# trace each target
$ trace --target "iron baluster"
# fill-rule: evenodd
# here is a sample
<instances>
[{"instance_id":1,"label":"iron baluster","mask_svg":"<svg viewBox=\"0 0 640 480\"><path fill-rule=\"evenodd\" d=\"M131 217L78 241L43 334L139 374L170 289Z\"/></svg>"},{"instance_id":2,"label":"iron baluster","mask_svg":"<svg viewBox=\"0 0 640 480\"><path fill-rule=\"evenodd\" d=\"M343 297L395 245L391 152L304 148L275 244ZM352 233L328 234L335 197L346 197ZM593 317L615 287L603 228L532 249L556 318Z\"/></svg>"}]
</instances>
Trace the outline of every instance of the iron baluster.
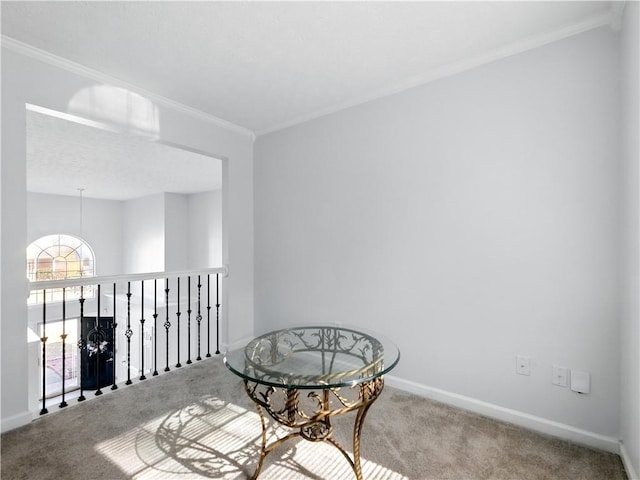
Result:
<instances>
[{"instance_id":1,"label":"iron baluster","mask_svg":"<svg viewBox=\"0 0 640 480\"><path fill-rule=\"evenodd\" d=\"M62 332L61 336L62 344L62 394L61 403L59 404L59 408L63 408L68 405L65 399L66 360L66 340L67 336L66 331L66 288L62 288Z\"/></svg>"},{"instance_id":2,"label":"iron baluster","mask_svg":"<svg viewBox=\"0 0 640 480\"><path fill-rule=\"evenodd\" d=\"M188 308L187 312L188 316L188 335L187 346L188 354L187 365L192 363L190 355L191 353L191 312L192 314L191 305L191 277L189 274L188 279Z\"/></svg>"},{"instance_id":3,"label":"iron baluster","mask_svg":"<svg viewBox=\"0 0 640 480\"><path fill-rule=\"evenodd\" d=\"M166 333L166 366L164 370L166 372L170 371L169 364L169 329L171 325L169 321L169 294L168 277L165 280L165 299L166 315L166 319L164 325Z\"/></svg>"},{"instance_id":4,"label":"iron baluster","mask_svg":"<svg viewBox=\"0 0 640 480\"><path fill-rule=\"evenodd\" d=\"M76 319L68 319L66 286L60 286L55 282L43 282L37 295L43 295L41 319L39 325L41 347L37 353L42 363L40 385L42 396L38 399L41 415L50 413L47 407L55 403L63 409L73 402L67 398L71 389L79 389L78 403L90 397L86 392L93 391L95 396L103 395L107 386L116 391L122 379L130 386L136 376L140 380L148 379L147 370L157 376L163 346L157 328L163 325L158 308L158 294L158 281L163 278L154 278L153 324L148 326L147 310L152 310L144 295L149 295L149 279L140 274L125 278L107 277L101 280L97 277L92 285L79 285L79 308L71 305L70 309L78 308L80 326L76 327ZM203 359L220 353L221 280L215 268L210 273L197 271L165 274L165 293L166 319L164 323L166 339L166 371L170 371L170 362L177 368L183 366L181 352L187 347L187 366ZM59 326L52 335L51 290L54 286L60 293ZM171 316L176 314L178 324L176 359L170 354L171 334ZM187 336L186 341L181 328L184 284L181 278L187 276L186 294ZM177 311L172 313L170 305L170 277L177 278ZM54 360L58 365L62 377L55 386L47 373L51 371ZM135 319L136 300L136 281L140 281L140 317ZM140 321L140 354L135 350L134 327ZM118 322L117 315L125 316L122 306L117 306L125 293L127 297L126 321ZM123 357L125 346L116 349L120 332L126 336L126 361ZM113 294L111 307L102 301L102 284L106 285L105 295ZM192 305L196 300L191 284L197 274L197 305ZM213 332L211 309L214 305L216 326ZM207 331L203 325L205 306L207 310ZM215 294L211 291L214 286L210 274L216 274ZM202 288L207 288L207 299L203 298ZM89 289L89 297L84 296L84 286ZM206 353L203 337L207 334ZM78 355L80 368L74 365ZM58 395L57 401L52 402L52 395ZM205 284L202 274L208 275ZM128 282L126 291L122 282ZM215 345L211 335L216 335ZM197 344L197 351L191 351ZM124 367L128 371L125 378ZM79 350L73 351L76 344ZM49 345L50 337L54 343ZM151 366L151 354L154 360Z\"/></svg>"},{"instance_id":5,"label":"iron baluster","mask_svg":"<svg viewBox=\"0 0 640 480\"><path fill-rule=\"evenodd\" d=\"M144 327L145 320L144 315L144 280L141 280L141 320L140 318L141 329L140 334L141 332L141 373L140 380L145 380L146 378L144 371L144 352L145 348Z\"/></svg>"},{"instance_id":6,"label":"iron baluster","mask_svg":"<svg viewBox=\"0 0 640 480\"><path fill-rule=\"evenodd\" d=\"M219 295L219 274L216 274L216 350L215 354L220 354L219 345L219 310L220 306Z\"/></svg>"},{"instance_id":7,"label":"iron baluster","mask_svg":"<svg viewBox=\"0 0 640 480\"><path fill-rule=\"evenodd\" d=\"M46 401L46 344L47 340L46 333L46 290L43 290L43 311L42 334L41 338L42 346L42 408L39 415L47 414Z\"/></svg>"},{"instance_id":8,"label":"iron baluster","mask_svg":"<svg viewBox=\"0 0 640 480\"><path fill-rule=\"evenodd\" d=\"M210 299L210 274L207 274L207 352L206 357L211 357L210 350L210 312L211 308Z\"/></svg>"},{"instance_id":9,"label":"iron baluster","mask_svg":"<svg viewBox=\"0 0 640 480\"><path fill-rule=\"evenodd\" d=\"M86 399L84 395L83 389L83 385L82 380L84 370L83 365L83 351L86 351L87 347L86 340L86 332L84 318L84 304L85 300L83 294L83 285L80 288L80 300L79 298L80 307L81 336L78 342L78 346L80 350L81 361L80 382L80 395L78 398L78 402L84 401Z\"/></svg>"},{"instance_id":10,"label":"iron baluster","mask_svg":"<svg viewBox=\"0 0 640 480\"><path fill-rule=\"evenodd\" d=\"M131 337L133 333L131 329L131 322L130 324L131 316L131 292L130 287L131 283L127 281L127 328L125 332L125 336L127 337L127 380L124 384L128 385L132 384L131 375L131 356L130 347Z\"/></svg>"},{"instance_id":11,"label":"iron baluster","mask_svg":"<svg viewBox=\"0 0 640 480\"><path fill-rule=\"evenodd\" d=\"M202 318L201 311L201 286L200 275L198 275L197 296L197 314L196 318L197 324L197 349L198 355L196 360L201 361L201 343L200 345L201 325Z\"/></svg>"},{"instance_id":12,"label":"iron baluster","mask_svg":"<svg viewBox=\"0 0 640 480\"><path fill-rule=\"evenodd\" d=\"M154 279L154 312L153 316L154 320L154 328L153 332L154 342L154 369L153 376L158 376L157 365L157 319L158 315L157 310L157 279Z\"/></svg>"},{"instance_id":13,"label":"iron baluster","mask_svg":"<svg viewBox=\"0 0 640 480\"><path fill-rule=\"evenodd\" d=\"M110 390L117 390L118 388L116 381L116 369L117 363L116 359L117 355L116 342L117 335L116 334L117 330L116 309L116 283L113 283L113 310L111 323L111 327L113 346L113 351L112 372L113 382Z\"/></svg>"},{"instance_id":14,"label":"iron baluster","mask_svg":"<svg viewBox=\"0 0 640 480\"><path fill-rule=\"evenodd\" d=\"M182 366L180 362L180 318L181 314L180 309L180 276L177 279L177 310L176 314L177 318L177 359L176 368L180 368Z\"/></svg>"},{"instance_id":15,"label":"iron baluster","mask_svg":"<svg viewBox=\"0 0 640 480\"><path fill-rule=\"evenodd\" d=\"M96 396L102 395L102 392L100 388L100 359L101 349L103 337L101 336L100 313L100 308L101 286L102 285L98 284L97 289L97 313L94 327L95 331L94 344L96 356L96 383L97 389L95 393Z\"/></svg>"}]
</instances>

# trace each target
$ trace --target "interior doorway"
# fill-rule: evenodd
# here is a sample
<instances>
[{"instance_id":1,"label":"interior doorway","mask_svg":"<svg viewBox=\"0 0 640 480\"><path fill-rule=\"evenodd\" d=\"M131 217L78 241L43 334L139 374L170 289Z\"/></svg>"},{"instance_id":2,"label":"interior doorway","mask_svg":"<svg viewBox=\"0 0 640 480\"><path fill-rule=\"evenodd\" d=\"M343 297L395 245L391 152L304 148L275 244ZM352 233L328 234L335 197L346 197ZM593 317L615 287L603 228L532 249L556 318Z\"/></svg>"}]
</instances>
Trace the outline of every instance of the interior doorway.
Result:
<instances>
[{"instance_id":1,"label":"interior doorway","mask_svg":"<svg viewBox=\"0 0 640 480\"><path fill-rule=\"evenodd\" d=\"M98 276L222 267L223 238L222 229L222 160L206 152L171 144L114 126L28 104L26 113L27 135L27 245L39 238L53 234L71 235L87 241L95 253L94 275ZM47 357L43 363L40 340L43 336L41 301L28 305L29 355L29 394L31 409L35 410L35 400L42 397L42 380L46 382L46 398L60 393L64 379L66 392L80 387L83 366L91 371L89 356L83 360L78 344L81 327L77 302L67 302L67 316L64 333L61 298L47 298ZM104 365L96 385L112 381ZM85 314L96 317L98 312L86 309Z\"/></svg>"}]
</instances>

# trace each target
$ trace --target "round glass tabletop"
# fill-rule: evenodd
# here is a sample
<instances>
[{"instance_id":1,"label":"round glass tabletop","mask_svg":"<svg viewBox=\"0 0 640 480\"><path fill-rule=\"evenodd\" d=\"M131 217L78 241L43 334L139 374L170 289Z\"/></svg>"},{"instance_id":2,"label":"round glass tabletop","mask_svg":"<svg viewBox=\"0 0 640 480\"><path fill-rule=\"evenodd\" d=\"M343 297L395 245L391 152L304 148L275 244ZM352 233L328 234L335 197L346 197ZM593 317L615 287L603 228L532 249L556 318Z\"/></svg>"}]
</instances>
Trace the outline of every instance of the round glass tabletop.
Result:
<instances>
[{"instance_id":1,"label":"round glass tabletop","mask_svg":"<svg viewBox=\"0 0 640 480\"><path fill-rule=\"evenodd\" d=\"M395 367L399 360L400 352L395 344L383 336L344 326L305 326L274 331L257 337L251 341L243 348L227 352L224 358L225 365L234 373L247 381L283 388L308 389L330 388L356 385L382 376Z\"/></svg>"}]
</instances>

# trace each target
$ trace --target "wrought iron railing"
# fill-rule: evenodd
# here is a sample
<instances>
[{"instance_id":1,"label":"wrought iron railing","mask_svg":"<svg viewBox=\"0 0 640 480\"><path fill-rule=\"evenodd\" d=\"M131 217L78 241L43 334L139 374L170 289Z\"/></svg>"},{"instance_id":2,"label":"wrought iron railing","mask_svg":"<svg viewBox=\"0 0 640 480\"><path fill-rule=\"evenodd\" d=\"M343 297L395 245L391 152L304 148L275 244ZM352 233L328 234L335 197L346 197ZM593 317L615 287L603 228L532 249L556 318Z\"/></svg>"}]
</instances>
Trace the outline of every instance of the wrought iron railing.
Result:
<instances>
[{"instance_id":1,"label":"wrought iron railing","mask_svg":"<svg viewBox=\"0 0 640 480\"><path fill-rule=\"evenodd\" d=\"M215 347L214 354L219 354L221 281L227 272L226 267L188 271L151 273L31 282L30 287L31 296L38 291L39 303L30 306L30 317L40 316L37 330L41 346L39 399L42 403L41 415L48 413L47 398L60 398L59 409L67 406L66 396L71 391L80 391L76 401L87 400L85 394L91 391L97 396L101 395L103 387L118 390L118 383L133 384L132 373L140 382L159 374L159 365L166 373L173 368L181 368L184 358L187 365L212 356L212 343ZM73 291L73 299L67 299L67 290ZM56 289L57 295L46 295L51 289ZM85 290L92 292L85 296Z\"/></svg>"}]
</instances>

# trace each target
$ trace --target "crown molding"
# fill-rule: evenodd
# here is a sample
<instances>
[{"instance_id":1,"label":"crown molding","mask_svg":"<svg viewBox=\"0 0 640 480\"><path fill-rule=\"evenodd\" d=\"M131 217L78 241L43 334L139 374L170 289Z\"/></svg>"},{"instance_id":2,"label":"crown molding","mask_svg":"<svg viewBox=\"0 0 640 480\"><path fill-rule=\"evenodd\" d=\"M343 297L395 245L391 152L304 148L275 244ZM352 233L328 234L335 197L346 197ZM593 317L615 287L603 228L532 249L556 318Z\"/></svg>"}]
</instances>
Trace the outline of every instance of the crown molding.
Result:
<instances>
[{"instance_id":1,"label":"crown molding","mask_svg":"<svg viewBox=\"0 0 640 480\"><path fill-rule=\"evenodd\" d=\"M529 37L482 54L434 68L420 75L335 105L293 118L272 126L256 131L235 124L130 84L111 76L3 35L1 37L3 47L71 72L102 82L123 87L140 94L157 103L234 132L249 136L252 142L259 136L275 132L346 109L401 92L520 53L590 30L608 25L614 30L619 30L625 2L616 0L608 10L560 28Z\"/></svg>"},{"instance_id":2,"label":"crown molding","mask_svg":"<svg viewBox=\"0 0 640 480\"><path fill-rule=\"evenodd\" d=\"M570 24L563 27L528 37L497 49L456 62L437 67L406 81L400 82L357 98L323 109L291 119L271 127L256 131L256 137L278 131L352 107L421 86L430 82L468 70L569 37L597 28L608 25L612 26L613 8L604 12L587 17L581 21Z\"/></svg>"},{"instance_id":3,"label":"crown molding","mask_svg":"<svg viewBox=\"0 0 640 480\"><path fill-rule=\"evenodd\" d=\"M610 25L613 30L617 32L621 31L622 27L623 13L627 3L628 2L624 0L622 1L617 1L611 2L611 16Z\"/></svg>"},{"instance_id":4,"label":"crown molding","mask_svg":"<svg viewBox=\"0 0 640 480\"><path fill-rule=\"evenodd\" d=\"M155 103L175 110L233 132L248 136L254 141L255 135L253 131L247 128L201 111L126 82L96 70L19 41L5 35L1 35L1 45L9 50L81 76L103 83L124 88L141 95Z\"/></svg>"}]
</instances>

